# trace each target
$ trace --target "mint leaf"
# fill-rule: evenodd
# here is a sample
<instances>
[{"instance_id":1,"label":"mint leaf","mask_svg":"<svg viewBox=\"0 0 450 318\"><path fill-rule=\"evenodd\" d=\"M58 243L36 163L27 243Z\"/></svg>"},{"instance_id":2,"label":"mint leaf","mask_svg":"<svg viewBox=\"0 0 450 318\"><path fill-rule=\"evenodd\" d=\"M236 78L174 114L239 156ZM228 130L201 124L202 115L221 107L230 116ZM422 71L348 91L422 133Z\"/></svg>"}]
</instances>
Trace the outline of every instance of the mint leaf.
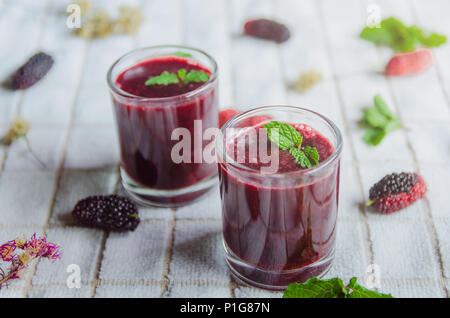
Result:
<instances>
[{"instance_id":1,"label":"mint leaf","mask_svg":"<svg viewBox=\"0 0 450 318\"><path fill-rule=\"evenodd\" d=\"M403 22L393 17L384 19L380 23L380 28L372 27L365 27L360 34L361 38L372 42L376 44L390 46L395 52L410 52L414 51L417 45L422 45L426 47L436 47L446 43L447 39L445 36L434 32L427 34L422 30L416 26L406 26Z\"/></svg>"},{"instance_id":2,"label":"mint leaf","mask_svg":"<svg viewBox=\"0 0 450 318\"><path fill-rule=\"evenodd\" d=\"M345 297L346 291L345 287L341 279L335 278L325 280L317 278L310 278L304 283L296 283L290 284L283 294L283 298L334 298Z\"/></svg>"},{"instance_id":3,"label":"mint leaf","mask_svg":"<svg viewBox=\"0 0 450 318\"><path fill-rule=\"evenodd\" d=\"M351 278L349 283L347 287L346 287L349 291L349 292L346 297L347 298L393 298L392 295L388 294L384 294L374 291L365 288L357 284L357 279L358 278L355 277Z\"/></svg>"},{"instance_id":4,"label":"mint leaf","mask_svg":"<svg viewBox=\"0 0 450 318\"><path fill-rule=\"evenodd\" d=\"M297 148L301 147L302 141L302 136L295 128L288 124L277 121L271 121L263 126L267 131L268 136L269 140L270 140L278 145L281 150L287 150L292 147L297 147Z\"/></svg>"},{"instance_id":5,"label":"mint leaf","mask_svg":"<svg viewBox=\"0 0 450 318\"><path fill-rule=\"evenodd\" d=\"M386 132L382 129L376 128L369 128L366 132L363 138L363 139L367 144L372 146L376 146L381 143L382 139L386 136Z\"/></svg>"},{"instance_id":6,"label":"mint leaf","mask_svg":"<svg viewBox=\"0 0 450 318\"><path fill-rule=\"evenodd\" d=\"M319 154L316 148L314 147L306 146L303 151L304 151L305 155L306 154L310 161L314 162L314 165L318 165L319 163Z\"/></svg>"},{"instance_id":7,"label":"mint leaf","mask_svg":"<svg viewBox=\"0 0 450 318\"><path fill-rule=\"evenodd\" d=\"M178 78L181 78L179 79L184 80L185 76L186 78L186 73L187 73L186 69L181 69L177 71Z\"/></svg>"},{"instance_id":8,"label":"mint leaf","mask_svg":"<svg viewBox=\"0 0 450 318\"><path fill-rule=\"evenodd\" d=\"M422 36L418 38L421 44L427 47L437 47L447 42L447 40L446 36L436 33L431 33L428 37L424 36Z\"/></svg>"},{"instance_id":9,"label":"mint leaf","mask_svg":"<svg viewBox=\"0 0 450 318\"><path fill-rule=\"evenodd\" d=\"M209 80L210 75L203 71L199 71L191 70L188 74L186 69L179 69L176 74L174 73L170 73L166 71L162 72L159 76L150 77L145 83L145 85L164 85L175 84L180 83L180 85L184 85L193 82L205 82Z\"/></svg>"},{"instance_id":10,"label":"mint leaf","mask_svg":"<svg viewBox=\"0 0 450 318\"><path fill-rule=\"evenodd\" d=\"M303 167L310 168L313 166L311 162L305 153L305 152L297 148L293 147L289 149L289 153L293 156L295 161Z\"/></svg>"},{"instance_id":11,"label":"mint leaf","mask_svg":"<svg viewBox=\"0 0 450 318\"><path fill-rule=\"evenodd\" d=\"M188 53L180 51L176 51L178 52L175 52L171 54L172 56L183 57L192 57L192 55Z\"/></svg>"},{"instance_id":12,"label":"mint leaf","mask_svg":"<svg viewBox=\"0 0 450 318\"><path fill-rule=\"evenodd\" d=\"M210 75L207 73L203 71L199 71L191 70L186 76L184 80L184 83L197 82L205 82L209 80Z\"/></svg>"},{"instance_id":13,"label":"mint leaf","mask_svg":"<svg viewBox=\"0 0 450 318\"><path fill-rule=\"evenodd\" d=\"M365 108L364 111L363 121L367 123L371 126L377 128L382 128L386 126L389 120L375 108Z\"/></svg>"},{"instance_id":14,"label":"mint leaf","mask_svg":"<svg viewBox=\"0 0 450 318\"><path fill-rule=\"evenodd\" d=\"M160 75L152 77L149 78L145 83L145 85L149 86L150 85L166 85L179 83L179 80L176 74L170 73L166 71L163 71Z\"/></svg>"},{"instance_id":15,"label":"mint leaf","mask_svg":"<svg viewBox=\"0 0 450 318\"><path fill-rule=\"evenodd\" d=\"M389 294L384 294L367 289L356 283L358 279L354 276L346 287L340 278L323 279L315 278L310 278L304 283L296 283L290 284L283 294L283 298L394 298Z\"/></svg>"},{"instance_id":16,"label":"mint leaf","mask_svg":"<svg viewBox=\"0 0 450 318\"><path fill-rule=\"evenodd\" d=\"M378 44L390 45L391 41L391 35L389 31L385 28L381 28L371 27L368 26L364 28L360 34L361 38L375 43Z\"/></svg>"},{"instance_id":17,"label":"mint leaf","mask_svg":"<svg viewBox=\"0 0 450 318\"><path fill-rule=\"evenodd\" d=\"M389 108L384 100L378 93L374 98L374 107L366 108L364 110L364 114L361 121L369 126L363 138L364 141L369 145L375 146L379 144L387 134L399 128L401 125L400 121L393 113Z\"/></svg>"},{"instance_id":18,"label":"mint leaf","mask_svg":"<svg viewBox=\"0 0 450 318\"><path fill-rule=\"evenodd\" d=\"M374 103L375 107L378 111L380 113L389 119L391 119L395 118L394 114L393 114L380 94L376 94L374 98Z\"/></svg>"},{"instance_id":19,"label":"mint leaf","mask_svg":"<svg viewBox=\"0 0 450 318\"><path fill-rule=\"evenodd\" d=\"M387 134L399 128L400 128L401 124L399 119L395 118L391 119L384 128L385 133Z\"/></svg>"},{"instance_id":20,"label":"mint leaf","mask_svg":"<svg viewBox=\"0 0 450 318\"><path fill-rule=\"evenodd\" d=\"M269 140L277 144L278 147L283 150L287 150L293 156L294 160L304 168L311 168L314 166L319 164L319 153L315 147L306 146L304 149L301 149L303 138L301 134L292 126L286 123L276 121L272 121L262 126L266 129Z\"/></svg>"},{"instance_id":21,"label":"mint leaf","mask_svg":"<svg viewBox=\"0 0 450 318\"><path fill-rule=\"evenodd\" d=\"M381 21L381 27L387 30L391 35L390 45L392 49L397 52L409 52L414 51L416 42L416 38L401 21L395 18L391 17Z\"/></svg>"},{"instance_id":22,"label":"mint leaf","mask_svg":"<svg viewBox=\"0 0 450 318\"><path fill-rule=\"evenodd\" d=\"M413 51L415 43L415 37L402 22L392 17L382 20L379 28L374 28L366 27L361 31L360 37L366 40L382 45L387 45L392 47L395 51L404 52Z\"/></svg>"},{"instance_id":23,"label":"mint leaf","mask_svg":"<svg viewBox=\"0 0 450 318\"><path fill-rule=\"evenodd\" d=\"M433 32L426 35L425 32L416 26L410 26L408 29L416 38L418 42L419 43L427 47L437 47L445 43L446 43L447 39L446 36Z\"/></svg>"}]
</instances>

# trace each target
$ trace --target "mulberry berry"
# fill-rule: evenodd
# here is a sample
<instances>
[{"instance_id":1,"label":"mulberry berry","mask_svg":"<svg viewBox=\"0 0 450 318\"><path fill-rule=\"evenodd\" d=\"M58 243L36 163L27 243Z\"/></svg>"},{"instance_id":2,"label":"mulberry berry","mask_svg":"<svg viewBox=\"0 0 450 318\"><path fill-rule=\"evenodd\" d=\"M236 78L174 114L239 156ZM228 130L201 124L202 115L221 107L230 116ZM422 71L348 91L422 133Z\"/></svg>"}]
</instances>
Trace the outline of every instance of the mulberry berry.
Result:
<instances>
[{"instance_id":1,"label":"mulberry berry","mask_svg":"<svg viewBox=\"0 0 450 318\"><path fill-rule=\"evenodd\" d=\"M419 199L423 198L427 190L424 180L421 176L415 173L407 173L404 172L400 173L393 173L386 176L379 181L370 190L369 195L370 201L366 204L374 207L381 213L388 214L400 210L409 206Z\"/></svg>"},{"instance_id":2,"label":"mulberry berry","mask_svg":"<svg viewBox=\"0 0 450 318\"><path fill-rule=\"evenodd\" d=\"M44 77L48 72L53 65L54 61L52 57L42 52L39 52L34 55L14 73L11 77L9 85L13 90L20 89L26 89L33 85Z\"/></svg>"},{"instance_id":3,"label":"mulberry berry","mask_svg":"<svg viewBox=\"0 0 450 318\"><path fill-rule=\"evenodd\" d=\"M268 40L271 40L280 43L287 41L290 37L290 31L285 25L272 20L266 19L256 19L247 21L244 26L244 33L247 35Z\"/></svg>"},{"instance_id":4,"label":"mulberry berry","mask_svg":"<svg viewBox=\"0 0 450 318\"><path fill-rule=\"evenodd\" d=\"M72 216L82 224L91 227L99 228L114 231L133 231L138 225L140 221L136 204L128 198L115 195L111 195L107 196L91 196L79 201L75 206L72 212Z\"/></svg>"}]
</instances>

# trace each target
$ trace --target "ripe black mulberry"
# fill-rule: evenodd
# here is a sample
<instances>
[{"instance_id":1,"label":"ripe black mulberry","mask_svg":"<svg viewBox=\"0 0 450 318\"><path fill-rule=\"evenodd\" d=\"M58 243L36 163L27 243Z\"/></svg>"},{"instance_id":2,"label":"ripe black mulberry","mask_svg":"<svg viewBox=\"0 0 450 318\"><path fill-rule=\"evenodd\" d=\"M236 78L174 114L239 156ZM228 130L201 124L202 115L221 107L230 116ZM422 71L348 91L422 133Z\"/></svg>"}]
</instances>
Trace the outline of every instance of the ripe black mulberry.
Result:
<instances>
[{"instance_id":1,"label":"ripe black mulberry","mask_svg":"<svg viewBox=\"0 0 450 318\"><path fill-rule=\"evenodd\" d=\"M128 198L116 195L111 195L107 196L91 196L79 201L75 206L72 212L73 217L82 224L91 227L99 228L107 230L120 232L125 231L133 231L138 225L140 221L136 204Z\"/></svg>"},{"instance_id":2,"label":"ripe black mulberry","mask_svg":"<svg viewBox=\"0 0 450 318\"><path fill-rule=\"evenodd\" d=\"M52 57L42 52L39 52L34 55L24 64L11 76L9 85L13 90L20 89L26 89L30 87L40 80L46 75L53 65L54 61Z\"/></svg>"},{"instance_id":3,"label":"ripe black mulberry","mask_svg":"<svg viewBox=\"0 0 450 318\"><path fill-rule=\"evenodd\" d=\"M272 20L266 19L256 19L247 21L244 26L244 33L247 35L268 40L271 40L280 43L287 41L290 37L290 31L285 25Z\"/></svg>"}]
</instances>

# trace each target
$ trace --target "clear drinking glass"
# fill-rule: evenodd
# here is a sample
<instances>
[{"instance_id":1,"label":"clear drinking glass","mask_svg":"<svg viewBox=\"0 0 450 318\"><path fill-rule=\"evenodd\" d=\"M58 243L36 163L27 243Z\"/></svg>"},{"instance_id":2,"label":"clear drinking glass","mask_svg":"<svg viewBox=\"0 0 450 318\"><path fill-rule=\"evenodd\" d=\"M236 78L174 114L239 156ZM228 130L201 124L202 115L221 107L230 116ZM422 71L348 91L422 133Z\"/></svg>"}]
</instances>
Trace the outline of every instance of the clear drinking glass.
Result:
<instances>
[{"instance_id":1,"label":"clear drinking glass","mask_svg":"<svg viewBox=\"0 0 450 318\"><path fill-rule=\"evenodd\" d=\"M208 128L218 127L218 84L217 63L209 54L197 49L180 46L157 46L134 50L118 59L111 67L107 75L107 81L111 92L120 143L121 161L121 174L123 186L134 199L141 203L169 207L182 205L192 201L208 191L216 181L217 167L215 163L195 162L194 161L177 163L172 159L171 152L173 147L178 141L171 138L173 131L177 128L186 128L190 134L191 142L194 145L194 121L201 121L201 134ZM168 57L187 59L189 63L197 63L211 72L210 76L207 82L195 89L178 95L165 97L146 97L132 94L122 89L118 83L118 77L127 70L134 69L134 75L141 71L138 66L151 59ZM207 141L200 141L202 149L207 145ZM194 156L194 146L192 146L191 156ZM122 75L122 81L126 76Z\"/></svg>"},{"instance_id":2,"label":"clear drinking glass","mask_svg":"<svg viewBox=\"0 0 450 318\"><path fill-rule=\"evenodd\" d=\"M227 263L232 272L238 279L255 286L278 291L293 282L302 282L311 277L324 275L330 269L333 258L335 247L336 223L338 207L340 158L342 147L342 139L340 131L332 121L317 113L304 108L289 106L265 106L242 113L234 117L223 126L216 140L216 147L219 164L219 177L223 219L223 241ZM275 120L299 125L307 130L307 138L303 135L303 140L317 141L319 155L327 154L328 158L310 169L299 169L294 171L282 172L287 161L279 153L279 169L274 173L262 173L255 164L241 164L229 152L249 131L249 127L258 128L270 120ZM256 141L260 147L261 141ZM250 160L248 154L245 159Z\"/></svg>"}]
</instances>

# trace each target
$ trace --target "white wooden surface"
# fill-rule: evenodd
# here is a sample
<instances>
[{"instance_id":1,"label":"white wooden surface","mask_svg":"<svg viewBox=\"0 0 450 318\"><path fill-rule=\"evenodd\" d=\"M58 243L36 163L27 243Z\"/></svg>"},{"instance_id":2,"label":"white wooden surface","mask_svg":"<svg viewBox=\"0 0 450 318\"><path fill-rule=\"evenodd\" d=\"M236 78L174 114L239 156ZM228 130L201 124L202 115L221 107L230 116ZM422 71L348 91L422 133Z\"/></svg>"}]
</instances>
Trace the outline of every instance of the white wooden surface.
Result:
<instances>
[{"instance_id":1,"label":"white wooden surface","mask_svg":"<svg viewBox=\"0 0 450 318\"><path fill-rule=\"evenodd\" d=\"M124 53L136 47L164 44L184 44L204 49L217 59L220 69L220 107L236 107L242 110L267 104L290 104L310 107L333 119L342 130L345 140L342 169L336 260L328 277L338 276L347 279L357 275L364 284L368 264L377 264L381 270L381 290L399 297L448 297L450 292L450 222L447 185L450 178L450 44L435 50L436 65L422 74L413 77L388 79L380 73L392 53L386 48L378 48L359 39L358 35L366 20L367 3L378 3L384 16L394 15L409 23L414 23L450 35L450 2L445 0L366 0L198 0L98 1L113 12L117 4L132 4L141 6L146 19L137 36L115 36L88 42L71 35L65 24L65 2L54 0L2 0L0 6L0 75L9 74L38 49L52 54L57 61L46 79L25 92L0 90L0 133L5 132L11 120L19 113L33 124L29 136L32 149L45 164L45 169L28 153L24 140L17 141L9 148L0 147L0 241L4 242L21 234L42 233L63 246L64 258L54 264L43 261L30 268L26 276L0 291L0 297L256 297L278 297L282 295L240 285L232 280L224 262L221 243L221 215L217 190L198 203L178 209L141 209L142 223L135 232L124 234L106 233L74 226L69 213L78 200L88 195L121 191L118 175L118 146L105 75L112 62ZM399 213L387 216L377 215L359 207L366 200L370 186L384 175L394 171L417 171L423 174L430 188L426 199ZM374 95L380 92L403 120L404 128L390 135L377 148L369 148L362 141L363 132L357 124L363 108L369 106ZM255 17L275 18L290 26L293 35L289 42L279 45L241 36L244 20ZM304 94L288 91L287 85L302 72L313 68L321 70L326 80ZM77 263L81 268L82 286L79 290L66 287L66 266Z\"/></svg>"}]
</instances>

